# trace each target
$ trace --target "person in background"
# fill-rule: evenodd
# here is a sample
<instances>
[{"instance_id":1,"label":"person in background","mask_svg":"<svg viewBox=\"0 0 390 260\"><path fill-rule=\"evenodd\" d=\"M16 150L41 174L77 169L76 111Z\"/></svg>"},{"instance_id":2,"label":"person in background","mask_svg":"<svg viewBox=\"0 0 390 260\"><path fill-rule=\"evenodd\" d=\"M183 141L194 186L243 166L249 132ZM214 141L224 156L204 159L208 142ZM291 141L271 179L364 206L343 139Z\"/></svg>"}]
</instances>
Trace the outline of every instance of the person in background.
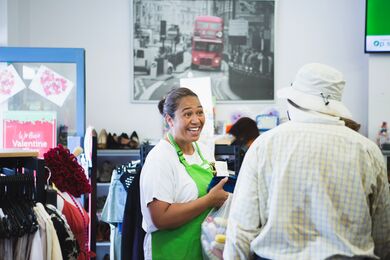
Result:
<instances>
[{"instance_id":1,"label":"person in background","mask_svg":"<svg viewBox=\"0 0 390 260\"><path fill-rule=\"evenodd\" d=\"M228 197L228 193L223 190L223 185L227 182L227 177L207 193L207 188L213 176L209 162L214 161L214 155L198 142L205 120L203 109L196 94L187 88L178 88L171 91L159 102L158 107L160 112L169 126L169 130L167 134L149 153L141 171L140 190L141 209L143 217L143 227L146 232L144 243L145 259L173 259L177 260L186 259L196 260L202 258L200 235L201 231L201 224L211 208L221 206Z\"/></svg>"},{"instance_id":2,"label":"person in background","mask_svg":"<svg viewBox=\"0 0 390 260\"><path fill-rule=\"evenodd\" d=\"M345 84L342 73L333 68L319 63L311 63L302 67L298 72L292 86L279 91L277 96L288 100L288 113L290 121L260 135L246 153L236 185L227 227L227 236L223 259L251 259L254 253L258 259L390 259L390 195L383 155L375 143L346 126L342 118L351 118L350 112L341 101L342 94Z\"/></svg>"},{"instance_id":3,"label":"person in background","mask_svg":"<svg viewBox=\"0 0 390 260\"><path fill-rule=\"evenodd\" d=\"M256 122L252 119L248 117L241 117L235 122L229 130L228 133L232 135L234 138L234 142L233 140L232 145L237 145L241 147L241 148L244 152L245 153L253 142L259 135L259 130L258 130Z\"/></svg>"},{"instance_id":4,"label":"person in background","mask_svg":"<svg viewBox=\"0 0 390 260\"><path fill-rule=\"evenodd\" d=\"M380 129L378 133L377 139L377 143L380 148L383 148L383 145L386 143L388 143L389 139L388 131L387 122L383 121Z\"/></svg>"}]
</instances>

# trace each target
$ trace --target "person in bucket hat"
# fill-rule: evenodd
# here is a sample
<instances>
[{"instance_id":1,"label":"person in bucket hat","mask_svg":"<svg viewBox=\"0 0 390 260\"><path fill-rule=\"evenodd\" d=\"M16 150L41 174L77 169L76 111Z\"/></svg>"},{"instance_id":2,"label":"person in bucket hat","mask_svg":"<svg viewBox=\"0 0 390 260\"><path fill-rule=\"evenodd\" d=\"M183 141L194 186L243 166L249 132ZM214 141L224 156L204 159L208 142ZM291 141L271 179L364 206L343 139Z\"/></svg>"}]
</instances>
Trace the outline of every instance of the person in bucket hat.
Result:
<instances>
[{"instance_id":1,"label":"person in bucket hat","mask_svg":"<svg viewBox=\"0 0 390 260\"><path fill-rule=\"evenodd\" d=\"M316 63L310 63L302 67L298 72L292 85L277 92L278 97L287 100L288 115L290 120L259 136L246 153L236 185L228 222L224 259L305 259L390 259L390 197L385 163L381 152L375 143L345 125L345 119L352 120L352 115L342 101L342 96L345 84L342 73L327 65Z\"/></svg>"},{"instance_id":2,"label":"person in bucket hat","mask_svg":"<svg viewBox=\"0 0 390 260\"><path fill-rule=\"evenodd\" d=\"M345 86L345 82L342 73L329 66L317 63L312 63L304 66L299 70L291 87L287 87L282 89L277 92L278 97L291 100L296 104L303 108L325 114L344 117L351 118L351 113L341 100L342 92Z\"/></svg>"}]
</instances>

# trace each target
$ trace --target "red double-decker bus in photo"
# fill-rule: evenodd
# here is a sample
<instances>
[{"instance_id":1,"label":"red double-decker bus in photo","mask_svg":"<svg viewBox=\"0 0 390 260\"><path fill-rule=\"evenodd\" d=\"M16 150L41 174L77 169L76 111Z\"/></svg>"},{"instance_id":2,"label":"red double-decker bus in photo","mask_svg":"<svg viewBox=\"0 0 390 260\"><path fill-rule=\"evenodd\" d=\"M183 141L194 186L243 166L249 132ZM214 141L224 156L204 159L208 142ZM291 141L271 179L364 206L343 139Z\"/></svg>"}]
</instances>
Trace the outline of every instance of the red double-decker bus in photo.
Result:
<instances>
[{"instance_id":1,"label":"red double-decker bus in photo","mask_svg":"<svg viewBox=\"0 0 390 260\"><path fill-rule=\"evenodd\" d=\"M223 45L223 19L219 17L211 16L198 16L195 18L194 29L192 44L192 60L191 69L204 68L220 70L221 66L222 59Z\"/></svg>"}]
</instances>

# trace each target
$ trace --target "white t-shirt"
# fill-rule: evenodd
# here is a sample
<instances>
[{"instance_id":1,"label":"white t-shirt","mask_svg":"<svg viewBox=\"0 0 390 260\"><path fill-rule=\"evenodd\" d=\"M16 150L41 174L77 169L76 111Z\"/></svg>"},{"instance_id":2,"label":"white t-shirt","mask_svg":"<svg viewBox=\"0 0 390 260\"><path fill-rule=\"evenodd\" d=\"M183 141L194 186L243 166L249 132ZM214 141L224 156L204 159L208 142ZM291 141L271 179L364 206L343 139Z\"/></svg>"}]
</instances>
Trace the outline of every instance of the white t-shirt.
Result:
<instances>
[{"instance_id":1,"label":"white t-shirt","mask_svg":"<svg viewBox=\"0 0 390 260\"><path fill-rule=\"evenodd\" d=\"M198 196L198 191L195 183L180 162L175 149L168 141L163 139L149 152L142 170L140 180L140 191L141 209L143 217L142 227L147 232L144 243L145 259L151 259L151 233L158 229L153 223L147 205L155 198L161 201L172 203L183 203L195 200ZM183 155L189 164L200 164L203 162L196 151L191 155ZM210 162L214 161L214 157L203 144L198 143L199 148L204 158Z\"/></svg>"}]
</instances>

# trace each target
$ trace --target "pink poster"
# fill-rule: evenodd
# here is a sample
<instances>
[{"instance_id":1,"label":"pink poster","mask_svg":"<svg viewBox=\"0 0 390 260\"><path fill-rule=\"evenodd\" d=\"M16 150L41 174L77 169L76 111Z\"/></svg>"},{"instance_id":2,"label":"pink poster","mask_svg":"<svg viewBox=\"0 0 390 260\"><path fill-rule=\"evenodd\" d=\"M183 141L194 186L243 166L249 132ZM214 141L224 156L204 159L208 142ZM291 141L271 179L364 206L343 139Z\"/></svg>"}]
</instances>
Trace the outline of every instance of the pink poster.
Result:
<instances>
[{"instance_id":1,"label":"pink poster","mask_svg":"<svg viewBox=\"0 0 390 260\"><path fill-rule=\"evenodd\" d=\"M56 146L56 112L46 111L4 111L3 128L4 129L3 136L4 149L24 149L35 150L39 152L39 157L43 158L43 155L47 150Z\"/></svg>"}]
</instances>

